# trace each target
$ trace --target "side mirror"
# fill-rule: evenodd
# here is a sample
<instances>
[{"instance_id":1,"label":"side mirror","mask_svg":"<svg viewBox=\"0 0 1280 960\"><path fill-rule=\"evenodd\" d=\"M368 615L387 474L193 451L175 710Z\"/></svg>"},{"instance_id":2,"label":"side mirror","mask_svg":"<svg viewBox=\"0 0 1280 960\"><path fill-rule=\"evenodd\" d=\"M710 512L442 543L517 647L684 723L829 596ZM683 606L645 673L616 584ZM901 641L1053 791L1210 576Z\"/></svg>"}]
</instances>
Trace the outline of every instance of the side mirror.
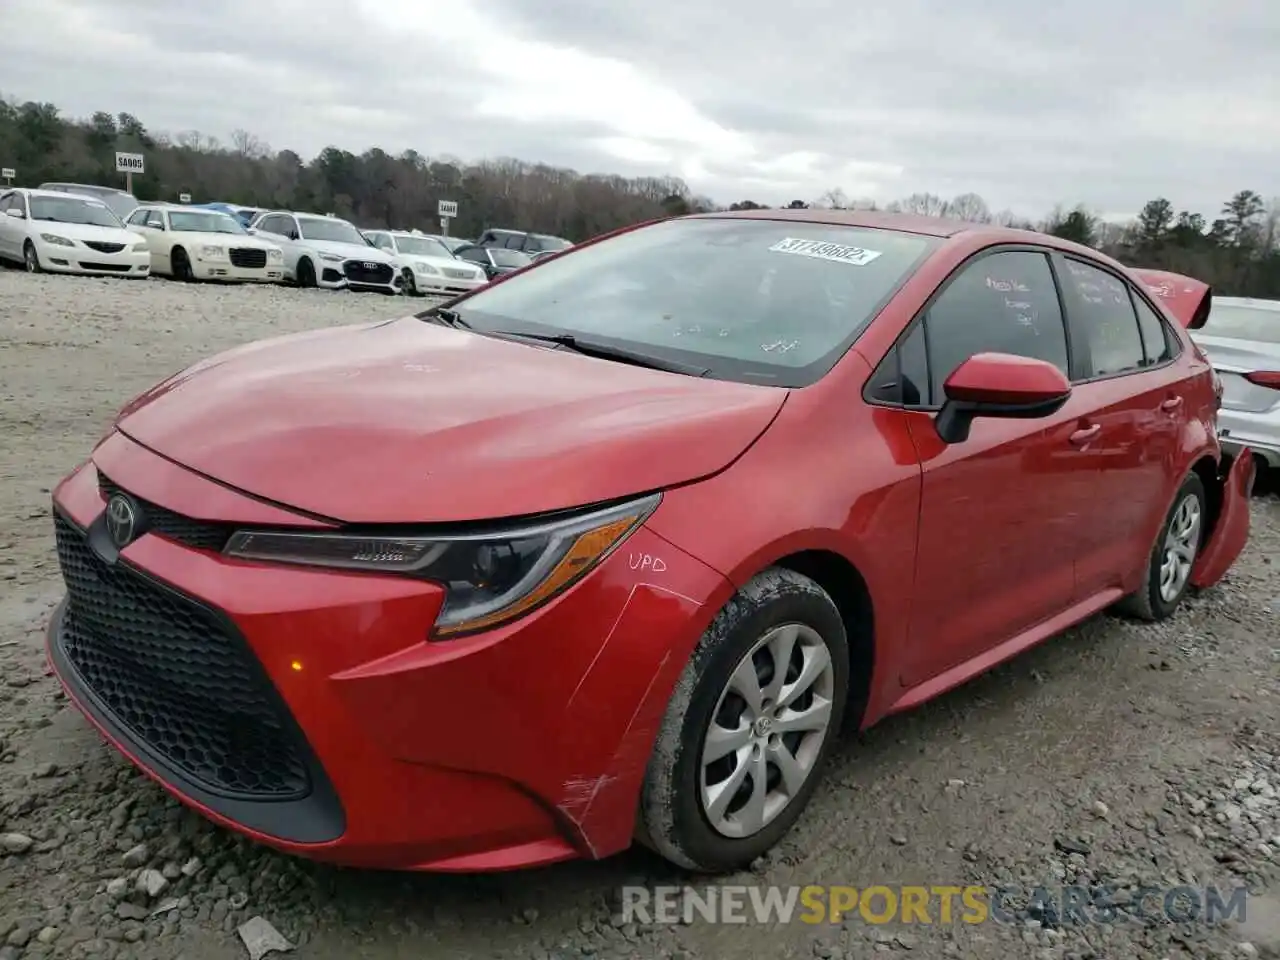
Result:
<instances>
[{"instance_id":1,"label":"side mirror","mask_svg":"<svg viewBox=\"0 0 1280 960\"><path fill-rule=\"evenodd\" d=\"M15 219L25 219L25 212L16 208L7 208L5 211L6 215Z\"/></svg>"},{"instance_id":2,"label":"side mirror","mask_svg":"<svg viewBox=\"0 0 1280 960\"><path fill-rule=\"evenodd\" d=\"M940 438L948 445L968 440L971 422L978 417L1036 419L1050 416L1062 408L1071 395L1071 383L1058 368L1044 361L1008 354L984 353L972 356L953 371L944 383L945 400L935 420L935 427Z\"/></svg>"},{"instance_id":3,"label":"side mirror","mask_svg":"<svg viewBox=\"0 0 1280 960\"><path fill-rule=\"evenodd\" d=\"M245 226L245 230L246 234L253 236L257 236L258 232L256 228L253 228Z\"/></svg>"}]
</instances>

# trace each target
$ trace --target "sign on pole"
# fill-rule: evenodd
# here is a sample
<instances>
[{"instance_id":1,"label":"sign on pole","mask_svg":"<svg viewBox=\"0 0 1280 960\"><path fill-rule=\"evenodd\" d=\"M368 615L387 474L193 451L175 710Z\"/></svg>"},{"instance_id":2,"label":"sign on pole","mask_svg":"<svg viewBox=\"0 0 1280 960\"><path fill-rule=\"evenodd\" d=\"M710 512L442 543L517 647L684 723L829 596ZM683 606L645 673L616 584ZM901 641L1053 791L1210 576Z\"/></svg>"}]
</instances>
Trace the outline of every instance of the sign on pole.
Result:
<instances>
[{"instance_id":1,"label":"sign on pole","mask_svg":"<svg viewBox=\"0 0 1280 960\"><path fill-rule=\"evenodd\" d=\"M458 206L456 202L442 200L438 202L438 215L442 218L453 218L457 216Z\"/></svg>"},{"instance_id":2,"label":"sign on pole","mask_svg":"<svg viewBox=\"0 0 1280 960\"><path fill-rule=\"evenodd\" d=\"M145 172L144 155L138 154L116 152L115 157L116 172L125 174L126 182L126 190L132 194L132 177L134 173L141 174Z\"/></svg>"},{"instance_id":3,"label":"sign on pole","mask_svg":"<svg viewBox=\"0 0 1280 960\"><path fill-rule=\"evenodd\" d=\"M0 177L3 177L6 182L6 186L11 186L11 182L16 176L16 171L12 168L2 168L0 171Z\"/></svg>"},{"instance_id":4,"label":"sign on pole","mask_svg":"<svg viewBox=\"0 0 1280 960\"><path fill-rule=\"evenodd\" d=\"M179 196L179 202L183 204L187 204L191 203L192 199L191 194L187 193L180 193Z\"/></svg>"}]
</instances>

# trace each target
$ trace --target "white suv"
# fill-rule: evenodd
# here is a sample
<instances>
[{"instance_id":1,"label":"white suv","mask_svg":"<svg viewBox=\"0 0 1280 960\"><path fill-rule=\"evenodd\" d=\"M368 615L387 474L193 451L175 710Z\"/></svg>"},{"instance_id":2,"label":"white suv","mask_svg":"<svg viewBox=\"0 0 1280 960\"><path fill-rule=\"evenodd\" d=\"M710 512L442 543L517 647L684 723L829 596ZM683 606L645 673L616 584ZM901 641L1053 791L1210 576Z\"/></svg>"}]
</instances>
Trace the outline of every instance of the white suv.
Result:
<instances>
[{"instance_id":1,"label":"white suv","mask_svg":"<svg viewBox=\"0 0 1280 960\"><path fill-rule=\"evenodd\" d=\"M406 293L433 296L454 296L468 292L487 283L489 279L480 268L455 258L450 250L434 238L416 232L368 230L362 232L369 242L393 257L402 275Z\"/></svg>"},{"instance_id":2,"label":"white suv","mask_svg":"<svg viewBox=\"0 0 1280 960\"><path fill-rule=\"evenodd\" d=\"M402 277L392 257L371 245L350 222L335 217L288 211L262 211L251 221L249 232L277 244L283 250L285 278L302 287L362 290L399 294L402 288Z\"/></svg>"}]
</instances>

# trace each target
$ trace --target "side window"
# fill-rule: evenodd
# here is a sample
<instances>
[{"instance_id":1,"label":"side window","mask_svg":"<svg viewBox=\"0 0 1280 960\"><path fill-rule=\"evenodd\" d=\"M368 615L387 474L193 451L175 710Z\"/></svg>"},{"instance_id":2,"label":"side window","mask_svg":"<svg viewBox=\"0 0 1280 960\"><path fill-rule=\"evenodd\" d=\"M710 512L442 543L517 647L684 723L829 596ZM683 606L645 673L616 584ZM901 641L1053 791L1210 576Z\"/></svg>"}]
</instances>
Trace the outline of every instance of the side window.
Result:
<instances>
[{"instance_id":1,"label":"side window","mask_svg":"<svg viewBox=\"0 0 1280 960\"><path fill-rule=\"evenodd\" d=\"M16 194L10 193L6 193L1 195L0 196L0 214L3 214L6 210L15 205L13 202Z\"/></svg>"},{"instance_id":2,"label":"side window","mask_svg":"<svg viewBox=\"0 0 1280 960\"><path fill-rule=\"evenodd\" d=\"M166 226L163 214L159 210L149 212L146 218L146 225L152 228L162 231L166 229Z\"/></svg>"},{"instance_id":3,"label":"side window","mask_svg":"<svg viewBox=\"0 0 1280 960\"><path fill-rule=\"evenodd\" d=\"M941 402L944 382L958 366L977 353L998 352L1047 361L1067 374L1069 367L1066 334L1055 282L1046 254L1011 250L987 255L968 265L951 281L928 311L925 320L931 402Z\"/></svg>"},{"instance_id":4,"label":"side window","mask_svg":"<svg viewBox=\"0 0 1280 960\"><path fill-rule=\"evenodd\" d=\"M1072 332L1079 336L1088 355L1089 365L1086 375L1092 377L1113 375L1136 370L1147 365L1138 321L1127 285L1120 279L1105 271L1071 258L1065 258L1067 268L1064 280L1074 295L1069 313Z\"/></svg>"},{"instance_id":5,"label":"side window","mask_svg":"<svg viewBox=\"0 0 1280 960\"><path fill-rule=\"evenodd\" d=\"M867 399L910 407L929 406L931 397L924 324L917 322L909 334L883 360L868 383Z\"/></svg>"},{"instance_id":6,"label":"side window","mask_svg":"<svg viewBox=\"0 0 1280 960\"><path fill-rule=\"evenodd\" d=\"M376 247L395 254L395 247L391 237L385 234L374 234L372 238Z\"/></svg>"},{"instance_id":7,"label":"side window","mask_svg":"<svg viewBox=\"0 0 1280 960\"><path fill-rule=\"evenodd\" d=\"M462 248L455 254L460 258L475 263L488 265L488 259L486 251L482 248L474 247Z\"/></svg>"},{"instance_id":8,"label":"side window","mask_svg":"<svg viewBox=\"0 0 1280 960\"><path fill-rule=\"evenodd\" d=\"M10 203L11 208L18 210L25 216L29 215L29 210L27 196L16 191L12 196Z\"/></svg>"},{"instance_id":9,"label":"side window","mask_svg":"<svg viewBox=\"0 0 1280 960\"><path fill-rule=\"evenodd\" d=\"M144 208L140 208L131 213L126 222L131 225L140 226L144 225L150 212Z\"/></svg>"},{"instance_id":10,"label":"side window","mask_svg":"<svg viewBox=\"0 0 1280 960\"><path fill-rule=\"evenodd\" d=\"M1172 359L1174 354L1174 342L1165 323L1151 307L1138 294L1133 294L1133 300L1136 310L1139 327L1142 338L1147 364L1151 365L1163 363Z\"/></svg>"},{"instance_id":11,"label":"side window","mask_svg":"<svg viewBox=\"0 0 1280 960\"><path fill-rule=\"evenodd\" d=\"M281 218L274 215L270 215L263 218L259 224L258 229L264 232L280 235L281 231Z\"/></svg>"}]
</instances>

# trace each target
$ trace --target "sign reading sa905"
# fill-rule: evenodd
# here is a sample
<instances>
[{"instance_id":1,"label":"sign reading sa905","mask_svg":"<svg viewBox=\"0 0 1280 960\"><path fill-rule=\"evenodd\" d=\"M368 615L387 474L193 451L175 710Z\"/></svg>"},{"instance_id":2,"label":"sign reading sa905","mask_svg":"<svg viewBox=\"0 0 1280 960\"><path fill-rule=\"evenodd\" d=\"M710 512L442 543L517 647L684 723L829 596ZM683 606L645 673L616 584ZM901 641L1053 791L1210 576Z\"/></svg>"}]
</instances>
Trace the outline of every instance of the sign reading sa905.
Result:
<instances>
[{"instance_id":1,"label":"sign reading sa905","mask_svg":"<svg viewBox=\"0 0 1280 960\"><path fill-rule=\"evenodd\" d=\"M144 173L144 155L118 152L115 155L115 168L117 173L135 173L140 174Z\"/></svg>"},{"instance_id":2,"label":"sign reading sa905","mask_svg":"<svg viewBox=\"0 0 1280 960\"><path fill-rule=\"evenodd\" d=\"M458 210L458 204L454 201L439 200L438 203L438 216L445 218L453 218L457 216Z\"/></svg>"}]
</instances>

